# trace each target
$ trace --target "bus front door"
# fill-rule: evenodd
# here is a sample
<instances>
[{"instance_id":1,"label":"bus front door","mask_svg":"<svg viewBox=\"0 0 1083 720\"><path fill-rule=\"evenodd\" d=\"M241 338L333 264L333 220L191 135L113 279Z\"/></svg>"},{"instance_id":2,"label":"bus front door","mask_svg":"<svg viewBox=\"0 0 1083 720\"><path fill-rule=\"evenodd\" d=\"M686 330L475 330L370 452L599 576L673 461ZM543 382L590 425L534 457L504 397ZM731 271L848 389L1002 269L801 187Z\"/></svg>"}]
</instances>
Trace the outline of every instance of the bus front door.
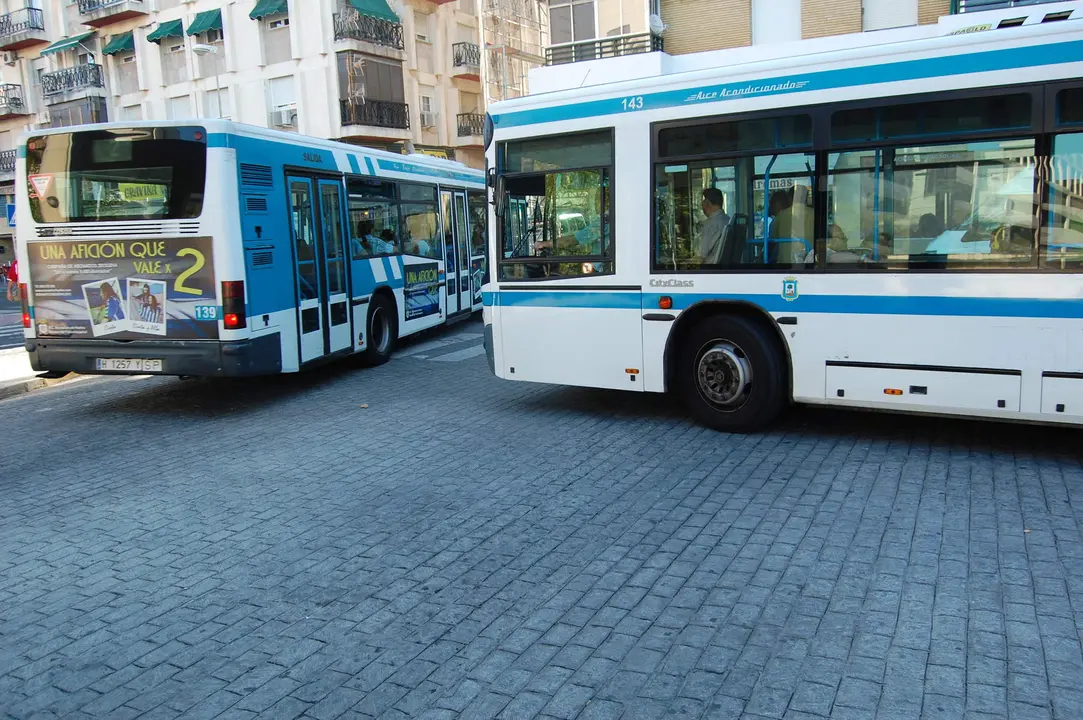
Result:
<instances>
[{"instance_id":1,"label":"bus front door","mask_svg":"<svg viewBox=\"0 0 1083 720\"><path fill-rule=\"evenodd\" d=\"M342 182L315 178L292 176L288 178L292 231L295 253L297 306L300 362L304 363L352 347L346 273L345 226Z\"/></svg>"}]
</instances>

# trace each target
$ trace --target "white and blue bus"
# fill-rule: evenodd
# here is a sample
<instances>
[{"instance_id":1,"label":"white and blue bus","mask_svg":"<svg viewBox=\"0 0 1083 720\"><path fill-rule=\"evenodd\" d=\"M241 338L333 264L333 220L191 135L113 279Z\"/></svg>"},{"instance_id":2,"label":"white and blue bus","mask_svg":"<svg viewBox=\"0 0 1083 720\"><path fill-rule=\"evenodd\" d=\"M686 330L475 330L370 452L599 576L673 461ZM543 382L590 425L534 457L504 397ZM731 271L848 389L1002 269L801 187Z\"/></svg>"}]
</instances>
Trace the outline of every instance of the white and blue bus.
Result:
<instances>
[{"instance_id":1,"label":"white and blue bus","mask_svg":"<svg viewBox=\"0 0 1083 720\"><path fill-rule=\"evenodd\" d=\"M569 64L535 71L530 81L539 94L493 105L486 125L487 164L493 168L493 278L484 291L487 351L495 375L512 380L678 394L695 417L717 429L744 431L765 427L791 402L1070 424L1083 421L1083 5L1071 1L942 18L937 25L672 57L658 53Z\"/></svg>"},{"instance_id":2,"label":"white and blue bus","mask_svg":"<svg viewBox=\"0 0 1083 720\"><path fill-rule=\"evenodd\" d=\"M52 372L237 376L293 372L332 358L359 353L372 365L386 361L398 339L481 310L481 288L487 276L484 174L455 162L416 154L400 155L217 120L199 121L96 125L45 130L25 136L18 147L16 198L26 346L34 369Z\"/></svg>"}]
</instances>

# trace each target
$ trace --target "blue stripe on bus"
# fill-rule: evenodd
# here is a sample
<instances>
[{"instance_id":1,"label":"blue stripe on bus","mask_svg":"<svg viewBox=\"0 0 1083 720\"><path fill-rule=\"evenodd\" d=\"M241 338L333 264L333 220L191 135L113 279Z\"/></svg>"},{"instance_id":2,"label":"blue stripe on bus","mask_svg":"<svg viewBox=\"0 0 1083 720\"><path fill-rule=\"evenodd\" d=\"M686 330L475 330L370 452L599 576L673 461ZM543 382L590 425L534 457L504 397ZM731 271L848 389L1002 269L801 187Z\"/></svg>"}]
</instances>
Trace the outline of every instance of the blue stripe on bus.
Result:
<instances>
[{"instance_id":1,"label":"blue stripe on bus","mask_svg":"<svg viewBox=\"0 0 1083 720\"><path fill-rule=\"evenodd\" d=\"M351 170L355 174L360 174L361 170L358 161L357 156L351 154L347 154L348 160Z\"/></svg>"},{"instance_id":2,"label":"blue stripe on bus","mask_svg":"<svg viewBox=\"0 0 1083 720\"><path fill-rule=\"evenodd\" d=\"M19 145L16 150L17 154L17 158L21 159L25 159L27 155L27 148L25 144L23 145Z\"/></svg>"},{"instance_id":3,"label":"blue stripe on bus","mask_svg":"<svg viewBox=\"0 0 1083 720\"><path fill-rule=\"evenodd\" d=\"M674 311L686 309L697 303L708 301L734 301L751 303L771 312L782 313L793 312L837 314L1041 318L1062 319L1083 319L1083 299L995 298L916 296L827 295L802 295L790 302L776 294L684 294L674 293L667 296L672 298ZM484 305L507 307L529 307L656 310L662 294L629 292L523 291L483 292Z\"/></svg>"},{"instance_id":4,"label":"blue stripe on bus","mask_svg":"<svg viewBox=\"0 0 1083 720\"><path fill-rule=\"evenodd\" d=\"M381 159L376 160L378 167L382 170L403 173L407 173L471 183L481 183L481 179L474 175L466 173L432 168L412 163L395 160Z\"/></svg>"},{"instance_id":5,"label":"blue stripe on bus","mask_svg":"<svg viewBox=\"0 0 1083 720\"><path fill-rule=\"evenodd\" d=\"M376 176L376 171L373 163L371 158L366 156L365 160L369 175Z\"/></svg>"},{"instance_id":6,"label":"blue stripe on bus","mask_svg":"<svg viewBox=\"0 0 1083 720\"><path fill-rule=\"evenodd\" d=\"M1083 60L1083 41L1068 41L1055 44L985 51L956 55L799 74L649 93L632 92L622 97L582 102L494 115L493 122L497 127L508 128L535 124L722 101L869 85L1031 67L1066 64Z\"/></svg>"}]
</instances>

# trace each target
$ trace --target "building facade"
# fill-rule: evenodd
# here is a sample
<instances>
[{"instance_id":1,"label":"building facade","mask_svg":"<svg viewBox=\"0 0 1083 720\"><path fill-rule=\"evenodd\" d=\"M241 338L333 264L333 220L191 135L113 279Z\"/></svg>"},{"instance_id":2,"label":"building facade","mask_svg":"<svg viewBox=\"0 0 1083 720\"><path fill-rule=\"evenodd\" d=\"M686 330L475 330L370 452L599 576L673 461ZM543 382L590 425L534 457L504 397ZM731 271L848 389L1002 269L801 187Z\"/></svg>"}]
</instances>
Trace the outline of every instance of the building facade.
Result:
<instances>
[{"instance_id":1,"label":"building facade","mask_svg":"<svg viewBox=\"0 0 1083 720\"><path fill-rule=\"evenodd\" d=\"M25 130L93 122L217 117L397 150L409 141L419 151L451 157L479 167L483 110L477 1L383 0L0 0L0 152L11 153L16 137ZM6 155L0 155L0 174L5 170Z\"/></svg>"},{"instance_id":2,"label":"building facade","mask_svg":"<svg viewBox=\"0 0 1083 720\"><path fill-rule=\"evenodd\" d=\"M550 43L545 50L545 66L657 51L675 55L910 26L935 23L939 17L953 13L965 13L1043 3L1055 0L549 0ZM651 15L657 16L652 29Z\"/></svg>"}]
</instances>

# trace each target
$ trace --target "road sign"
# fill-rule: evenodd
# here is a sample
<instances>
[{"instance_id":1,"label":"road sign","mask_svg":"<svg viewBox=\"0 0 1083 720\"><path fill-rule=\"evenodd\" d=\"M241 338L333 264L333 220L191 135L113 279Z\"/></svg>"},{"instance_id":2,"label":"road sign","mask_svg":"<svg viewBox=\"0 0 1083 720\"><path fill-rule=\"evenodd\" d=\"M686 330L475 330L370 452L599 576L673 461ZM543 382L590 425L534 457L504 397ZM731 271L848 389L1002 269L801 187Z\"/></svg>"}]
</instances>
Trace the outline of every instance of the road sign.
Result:
<instances>
[{"instance_id":1,"label":"road sign","mask_svg":"<svg viewBox=\"0 0 1083 720\"><path fill-rule=\"evenodd\" d=\"M15 227L16 223L15 216L15 212L16 206L13 204L7 204L6 206L7 224L11 227Z\"/></svg>"}]
</instances>

